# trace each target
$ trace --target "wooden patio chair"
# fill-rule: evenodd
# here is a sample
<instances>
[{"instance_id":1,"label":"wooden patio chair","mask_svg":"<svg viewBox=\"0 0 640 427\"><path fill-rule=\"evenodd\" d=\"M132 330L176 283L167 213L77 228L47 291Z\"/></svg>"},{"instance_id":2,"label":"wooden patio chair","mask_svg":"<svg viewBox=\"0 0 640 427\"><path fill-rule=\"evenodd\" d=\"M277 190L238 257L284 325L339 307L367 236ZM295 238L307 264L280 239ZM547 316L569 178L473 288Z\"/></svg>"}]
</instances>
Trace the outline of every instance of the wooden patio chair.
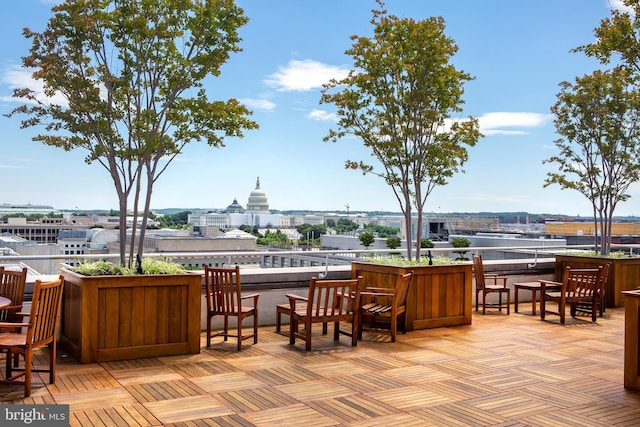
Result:
<instances>
[{"instance_id":1,"label":"wooden patio chair","mask_svg":"<svg viewBox=\"0 0 640 427\"><path fill-rule=\"evenodd\" d=\"M394 288L367 287L360 293L361 303L360 313L361 317L359 323L358 339L361 339L363 330L385 331L390 333L392 342L396 341L397 328L399 317L402 328L402 332L406 335L406 302L408 293L413 276L413 270L405 274L399 274ZM383 320L390 325L389 329L385 329L375 326L379 324L379 320ZM365 319L370 319L370 327L364 328Z\"/></svg>"},{"instance_id":2,"label":"wooden patio chair","mask_svg":"<svg viewBox=\"0 0 640 427\"><path fill-rule=\"evenodd\" d=\"M479 296L482 292L482 314L485 314L486 307L493 308L498 308L500 312L505 307L509 316L510 312L510 290L506 285L507 277L502 275L494 274L489 273L489 274L484 273L482 257L479 255L473 255L474 274L476 286L476 312L479 308ZM486 296L491 293L498 293L498 303L486 303ZM502 295L506 293L506 305L503 304ZM493 281L490 285L486 282ZM497 283L502 280L502 284Z\"/></svg>"},{"instance_id":3,"label":"wooden patio chair","mask_svg":"<svg viewBox=\"0 0 640 427\"><path fill-rule=\"evenodd\" d=\"M242 295L240 273L240 267L230 268L215 268L205 265L205 296L207 307L207 347L211 347L211 337L222 336L226 342L230 336L237 338L237 349L241 350L243 341L252 337L254 344L258 342L258 294ZM253 316L253 334L243 335L242 327L243 319ZM223 316L223 330L219 332L212 332L212 319L216 316ZM237 317L237 329L234 334L229 331L229 317ZM252 306L244 306L243 301L253 299Z\"/></svg>"},{"instance_id":4,"label":"wooden patio chair","mask_svg":"<svg viewBox=\"0 0 640 427\"><path fill-rule=\"evenodd\" d=\"M597 321L598 303L604 292L604 288L606 284L611 266L612 264L608 263L596 269L578 269L567 266L564 272L562 283L543 280L540 280L541 286L541 294L540 305L541 319L545 319L546 314L555 314L560 316L560 323L565 324L566 305L569 305L571 316L575 318L577 311L577 307L579 303L587 302L591 304L591 311L592 323ZM553 302L557 304L557 311L552 311L547 309L547 302Z\"/></svg>"},{"instance_id":5,"label":"wooden patio chair","mask_svg":"<svg viewBox=\"0 0 640 427\"><path fill-rule=\"evenodd\" d=\"M308 297L287 294L290 304L291 315L290 320L290 344L295 344L296 337L305 340L305 347L307 351L311 350L312 334L312 324L334 322L334 340L338 342L340 334L351 337L351 346L357 346L358 324L359 319L358 310L360 302L360 290L361 278L344 280L318 280L314 276L310 281ZM340 322L351 322L351 331L346 331L340 329ZM304 330L300 331L299 326L302 322Z\"/></svg>"},{"instance_id":6,"label":"wooden patio chair","mask_svg":"<svg viewBox=\"0 0 640 427\"><path fill-rule=\"evenodd\" d=\"M0 296L7 298L11 300L11 305L3 307L0 311L0 322L18 322L23 319L17 315L22 309L27 276L27 267L19 271L5 269L4 267L0 267ZM0 332L6 332L6 329L0 328Z\"/></svg>"},{"instance_id":7,"label":"wooden patio chair","mask_svg":"<svg viewBox=\"0 0 640 427\"><path fill-rule=\"evenodd\" d=\"M0 350L7 352L5 380L0 381L0 384L24 384L25 392L24 396L29 397L31 393L31 372L49 372L49 384L55 384L56 362L56 329L58 322L64 282L64 278L61 274L58 280L47 282L35 281L33 296L30 313L24 315L28 317L28 322L16 323L1 322L0 327L15 328L15 327L26 328L25 332L13 332L0 334ZM49 348L49 369L37 369L32 367L33 358L32 351L45 346ZM24 368L18 368L11 365L12 357L16 354L21 354L24 358ZM13 370L21 372L14 376Z\"/></svg>"}]
</instances>

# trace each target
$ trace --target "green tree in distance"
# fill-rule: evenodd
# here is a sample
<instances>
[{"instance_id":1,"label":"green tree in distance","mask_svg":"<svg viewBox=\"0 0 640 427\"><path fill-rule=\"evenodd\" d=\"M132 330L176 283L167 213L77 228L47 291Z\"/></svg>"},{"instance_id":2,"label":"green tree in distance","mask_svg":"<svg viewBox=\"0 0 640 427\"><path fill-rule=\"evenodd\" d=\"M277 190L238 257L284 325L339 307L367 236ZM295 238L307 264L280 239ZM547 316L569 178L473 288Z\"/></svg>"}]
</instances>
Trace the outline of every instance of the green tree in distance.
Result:
<instances>
[{"instance_id":1,"label":"green tree in distance","mask_svg":"<svg viewBox=\"0 0 640 427\"><path fill-rule=\"evenodd\" d=\"M369 232L362 232L359 237L360 243L368 249L375 241L375 236L373 233Z\"/></svg>"},{"instance_id":2,"label":"green tree in distance","mask_svg":"<svg viewBox=\"0 0 640 427\"><path fill-rule=\"evenodd\" d=\"M346 160L345 167L382 177L392 189L404 216L407 236L412 236L412 205L417 211L417 242L421 241L422 215L427 198L436 186L445 185L450 177L461 168L468 158L467 146L474 146L481 136L477 120L471 117L466 120L453 120L452 115L462 112L464 83L473 79L470 75L455 68L449 61L458 49L453 40L444 34L445 24L441 17L434 17L421 21L388 15L386 10L372 10L373 38L352 36L353 46L345 52L354 59L354 67L344 79L330 81L323 89L320 102L334 104L337 108L338 128L330 130L324 140L335 142L351 133L360 139L379 164L375 166L361 161ZM407 259L412 260L412 244L407 244ZM385 9L382 0L377 0L380 9ZM416 258L420 258L420 248L417 244Z\"/></svg>"},{"instance_id":3,"label":"green tree in distance","mask_svg":"<svg viewBox=\"0 0 640 427\"><path fill-rule=\"evenodd\" d=\"M401 246L401 239L398 237L388 237L386 242L386 246L390 249L395 249Z\"/></svg>"},{"instance_id":4,"label":"green tree in distance","mask_svg":"<svg viewBox=\"0 0 640 427\"><path fill-rule=\"evenodd\" d=\"M205 140L212 147L224 147L224 137L242 137L244 129L255 129L259 126L247 117L252 113L235 99L210 101L202 83L205 79L217 76L232 52L240 52L238 31L248 20L232 0L70 0L52 7L53 16L41 34L25 28L24 34L32 43L28 54L22 58L22 66L34 70L33 78L43 84L47 99L41 99L36 92L28 88L15 89L14 96L25 100L26 104L14 109L9 116L20 113L29 116L22 121L22 127L42 126L44 131L32 139L68 151L76 149L87 150L86 163L97 162L107 170L114 184L119 203L120 256L122 265L126 265L127 215L131 199L135 225L141 210L142 218L138 236L136 227L132 230L128 263L130 267L137 247L137 258L141 260L145 233L154 184L189 142Z\"/></svg>"},{"instance_id":5,"label":"green tree in distance","mask_svg":"<svg viewBox=\"0 0 640 427\"><path fill-rule=\"evenodd\" d=\"M462 237L453 237L450 244L454 248L468 248L471 244L470 240ZM464 255L468 252L467 250L461 251L463 250L452 251L458 255L457 260L469 260Z\"/></svg>"}]
</instances>

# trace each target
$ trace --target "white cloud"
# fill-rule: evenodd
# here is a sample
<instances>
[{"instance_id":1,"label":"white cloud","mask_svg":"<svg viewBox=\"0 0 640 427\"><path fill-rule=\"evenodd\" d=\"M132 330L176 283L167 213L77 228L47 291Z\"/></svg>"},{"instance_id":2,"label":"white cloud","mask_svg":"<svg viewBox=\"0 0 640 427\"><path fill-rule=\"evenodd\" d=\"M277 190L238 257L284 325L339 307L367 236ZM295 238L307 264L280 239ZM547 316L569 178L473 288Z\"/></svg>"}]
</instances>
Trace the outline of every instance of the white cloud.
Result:
<instances>
[{"instance_id":1,"label":"white cloud","mask_svg":"<svg viewBox=\"0 0 640 427\"><path fill-rule=\"evenodd\" d=\"M506 128L527 128L544 126L553 117L549 114L545 114L524 112L493 112L484 114L478 118L481 132L486 135L494 135L498 134L507 135L523 135L527 133L525 129L503 129Z\"/></svg>"},{"instance_id":2,"label":"white cloud","mask_svg":"<svg viewBox=\"0 0 640 427\"><path fill-rule=\"evenodd\" d=\"M330 79L334 78L339 80L347 76L349 69L341 67L328 65L312 60L292 60L284 67L280 67L278 72L272 74L264 80L265 83L279 91L305 91L320 88L323 84L328 83Z\"/></svg>"},{"instance_id":3,"label":"white cloud","mask_svg":"<svg viewBox=\"0 0 640 427\"><path fill-rule=\"evenodd\" d=\"M613 9L620 10L618 11L632 13L634 8L630 7L629 7L624 4L623 0L606 0L607 4L607 6L609 6Z\"/></svg>"},{"instance_id":4,"label":"white cloud","mask_svg":"<svg viewBox=\"0 0 640 427\"><path fill-rule=\"evenodd\" d=\"M336 113L330 113L326 111L323 110L313 109L306 117L313 120L324 121L337 121L338 117Z\"/></svg>"},{"instance_id":5,"label":"white cloud","mask_svg":"<svg viewBox=\"0 0 640 427\"><path fill-rule=\"evenodd\" d=\"M257 99L246 98L238 100L247 106L252 109L264 111L270 111L275 110L276 104L272 102L265 99Z\"/></svg>"},{"instance_id":6,"label":"white cloud","mask_svg":"<svg viewBox=\"0 0 640 427\"><path fill-rule=\"evenodd\" d=\"M57 93L53 97L49 97L44 94L43 83L32 78L32 70L21 68L16 65L5 70L1 77L2 82L6 84L10 89L27 88L32 90L38 100L52 104L64 106L68 105L67 101L61 94ZM27 102L24 98L2 97L2 100L14 102Z\"/></svg>"}]
</instances>

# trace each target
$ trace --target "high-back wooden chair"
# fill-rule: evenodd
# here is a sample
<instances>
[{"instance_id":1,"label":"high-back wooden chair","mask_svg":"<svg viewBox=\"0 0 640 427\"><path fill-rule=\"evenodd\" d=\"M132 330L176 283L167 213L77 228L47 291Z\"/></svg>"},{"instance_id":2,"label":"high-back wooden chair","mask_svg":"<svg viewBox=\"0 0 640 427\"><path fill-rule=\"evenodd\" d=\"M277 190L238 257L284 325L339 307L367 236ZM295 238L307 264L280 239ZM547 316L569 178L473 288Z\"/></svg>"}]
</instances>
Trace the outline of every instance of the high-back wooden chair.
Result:
<instances>
[{"instance_id":1,"label":"high-back wooden chair","mask_svg":"<svg viewBox=\"0 0 640 427\"><path fill-rule=\"evenodd\" d=\"M564 272L562 283L543 280L540 280L541 286L541 294L540 305L541 319L545 319L546 314L555 314L560 316L560 322L564 325L566 314L566 306L569 305L571 316L575 318L577 310L577 305L582 302L590 303L592 322L596 322L598 309L598 304L604 292L610 269L612 264L608 263L596 269L578 269L567 266ZM552 311L547 308L548 302L553 302L557 304L557 311Z\"/></svg>"},{"instance_id":2,"label":"high-back wooden chair","mask_svg":"<svg viewBox=\"0 0 640 427\"><path fill-rule=\"evenodd\" d=\"M312 334L312 325L316 323L325 323L334 322L334 340L338 342L340 334L351 337L351 346L357 346L358 324L359 319L358 310L360 303L360 290L361 278L344 280L319 280L314 277L310 281L308 297L287 294L290 304L291 315L290 320L290 344L295 344L296 337L305 340L305 347L307 351L311 350ZM340 330L340 322L351 322L351 330ZM304 331L299 330L299 324L304 324Z\"/></svg>"},{"instance_id":3,"label":"high-back wooden chair","mask_svg":"<svg viewBox=\"0 0 640 427\"><path fill-rule=\"evenodd\" d=\"M17 322L21 320L17 314L22 310L25 289L27 277L27 268L24 268L20 271L8 270L3 267L0 267L0 296L7 298L11 300L11 305L3 307L0 311L0 322ZM4 332L2 328L0 328L0 332Z\"/></svg>"},{"instance_id":4,"label":"high-back wooden chair","mask_svg":"<svg viewBox=\"0 0 640 427\"><path fill-rule=\"evenodd\" d=\"M402 326L402 332L406 334L406 302L410 286L414 273L411 271L405 274L399 274L394 288L367 287L360 293L361 303L360 313L361 317L359 323L358 339L362 339L362 329L368 330L385 331L390 333L392 342L396 342L397 327L399 318ZM376 326L379 320L383 320L390 323L390 329L383 329ZM364 320L370 320L370 327L364 328Z\"/></svg>"},{"instance_id":5,"label":"high-back wooden chair","mask_svg":"<svg viewBox=\"0 0 640 427\"><path fill-rule=\"evenodd\" d=\"M49 372L49 384L55 384L56 358L56 329L58 322L64 282L64 278L61 274L58 280L47 282L35 281L30 313L28 315L28 322L20 323L12 323L4 322L0 323L0 327L17 327L26 328L26 332L15 332L0 334L0 351L7 351L6 360L6 372L5 379L0 384L24 384L25 392L24 396L28 397L31 393L31 372ZM49 348L49 369L36 369L32 367L33 355L33 350L45 346ZM24 358L24 368L12 367L12 359L14 354L21 354ZM13 370L21 372L13 376Z\"/></svg>"},{"instance_id":6,"label":"high-back wooden chair","mask_svg":"<svg viewBox=\"0 0 640 427\"><path fill-rule=\"evenodd\" d=\"M205 283L206 291L205 295L207 307L207 347L210 347L212 337L223 336L225 341L230 337L237 337L237 350L242 349L242 341L253 337L254 345L258 340L258 294L242 295L240 273L240 267L230 268L215 268L205 265ZM243 335L242 327L243 319L253 316L253 334ZM224 324L221 332L212 332L212 319L222 315ZM229 331L229 317L237 317L237 326L235 334ZM252 307L243 305L243 301L253 299Z\"/></svg>"},{"instance_id":7,"label":"high-back wooden chair","mask_svg":"<svg viewBox=\"0 0 640 427\"><path fill-rule=\"evenodd\" d=\"M494 274L488 274L484 273L482 257L479 255L473 255L473 266L476 288L476 311L478 311L480 298L479 297L480 293L482 293L482 314L485 314L486 307L497 308L501 311L505 307L509 316L510 312L510 289L506 286L507 277L502 275ZM498 293L498 303L487 303L486 300L487 295L492 293ZM506 294L506 304L503 304L502 295ZM501 284L497 283L502 280ZM487 283L491 281L494 283Z\"/></svg>"}]
</instances>

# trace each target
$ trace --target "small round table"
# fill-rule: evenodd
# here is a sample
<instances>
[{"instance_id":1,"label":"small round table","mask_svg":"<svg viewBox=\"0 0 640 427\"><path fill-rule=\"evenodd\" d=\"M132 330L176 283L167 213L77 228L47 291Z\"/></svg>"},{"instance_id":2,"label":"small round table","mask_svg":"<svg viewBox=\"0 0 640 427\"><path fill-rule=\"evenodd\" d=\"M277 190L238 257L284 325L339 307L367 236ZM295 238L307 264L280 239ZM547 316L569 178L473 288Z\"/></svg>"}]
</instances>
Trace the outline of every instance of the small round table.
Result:
<instances>
[{"instance_id":1,"label":"small round table","mask_svg":"<svg viewBox=\"0 0 640 427\"><path fill-rule=\"evenodd\" d=\"M11 305L11 300L5 297L0 297L0 308L5 307Z\"/></svg>"}]
</instances>

